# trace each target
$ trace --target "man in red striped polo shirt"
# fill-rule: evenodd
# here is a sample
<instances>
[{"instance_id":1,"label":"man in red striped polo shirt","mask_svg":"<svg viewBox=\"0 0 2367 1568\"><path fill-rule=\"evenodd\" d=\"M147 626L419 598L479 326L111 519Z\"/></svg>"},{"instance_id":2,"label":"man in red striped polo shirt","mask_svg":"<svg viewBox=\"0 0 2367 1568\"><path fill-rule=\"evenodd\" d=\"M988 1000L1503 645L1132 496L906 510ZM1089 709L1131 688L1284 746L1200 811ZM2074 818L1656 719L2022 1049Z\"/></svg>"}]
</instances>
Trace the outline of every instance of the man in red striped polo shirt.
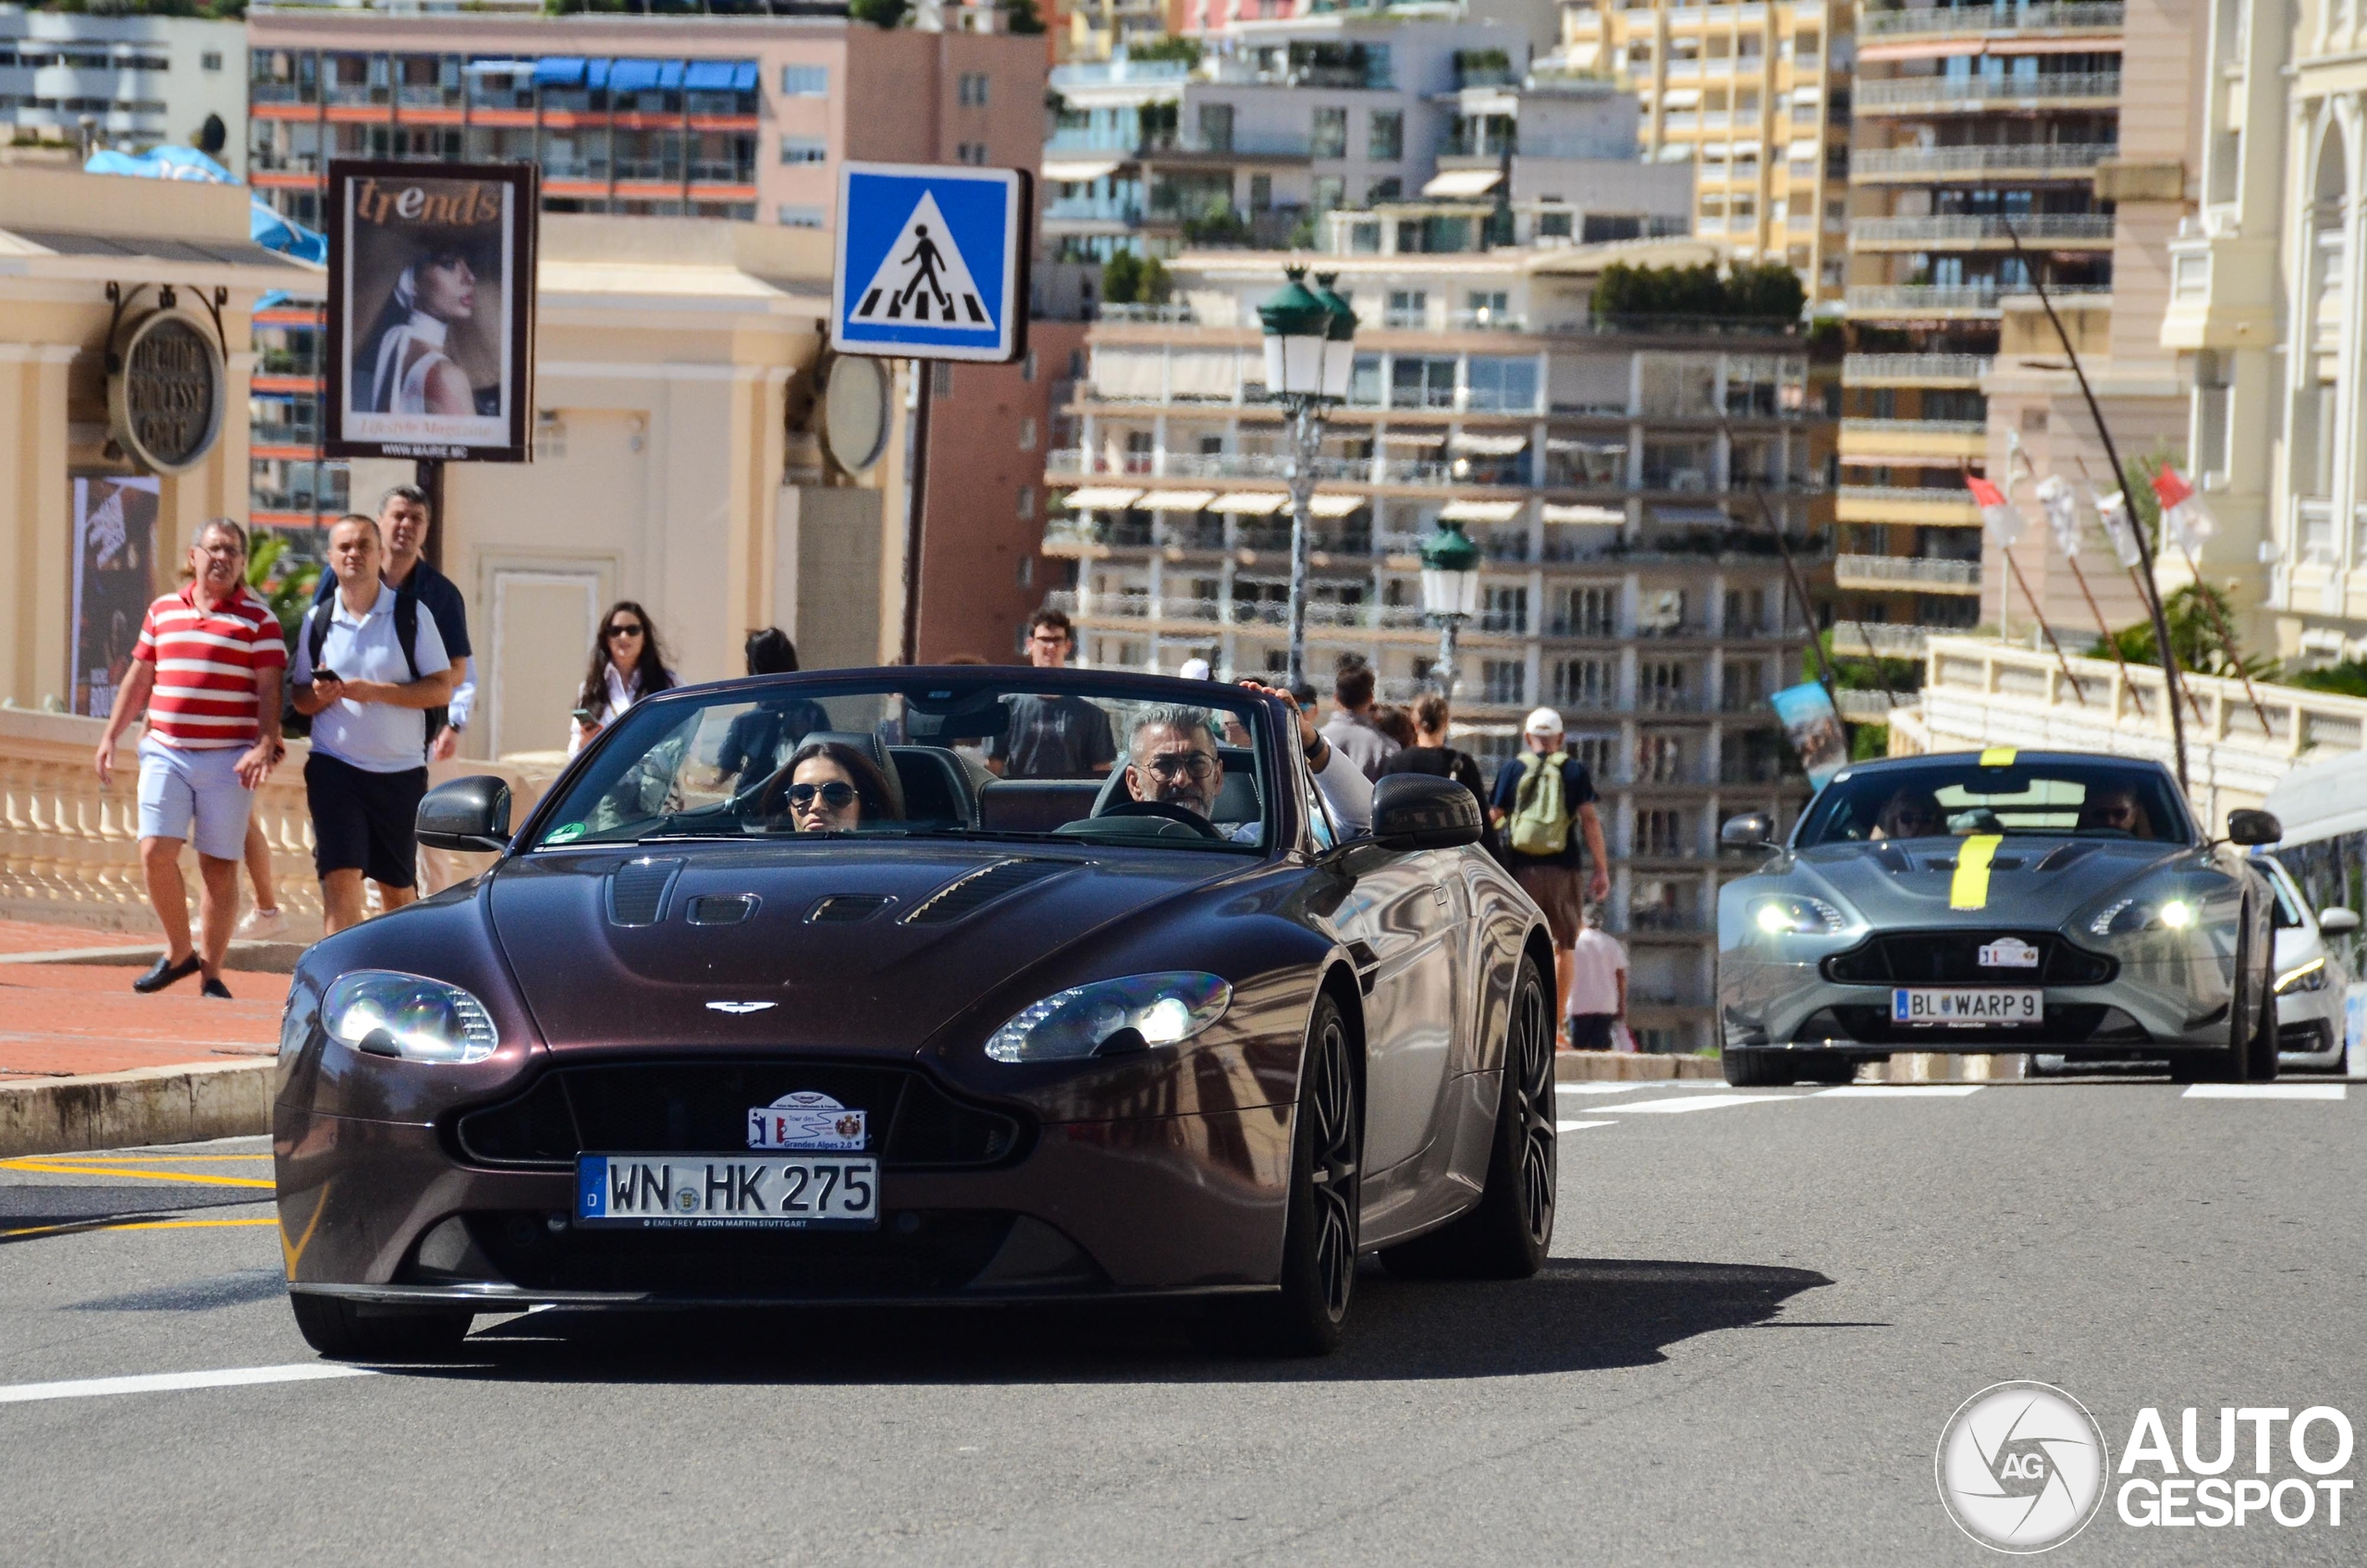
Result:
<instances>
[{"instance_id":1,"label":"man in red striped polo shirt","mask_svg":"<svg viewBox=\"0 0 2367 1568\"><path fill-rule=\"evenodd\" d=\"M245 585L246 537L239 524L219 517L204 524L190 552L190 583L151 605L94 761L103 786L110 782L118 738L134 716L146 710L148 727L139 748L139 834L146 886L168 949L132 987L146 994L202 971L202 995L228 998L220 973L237 907L237 876L253 795L281 753L279 721L287 651L280 626L268 606ZM202 877L199 941L192 945L178 856L183 841L194 838Z\"/></svg>"}]
</instances>

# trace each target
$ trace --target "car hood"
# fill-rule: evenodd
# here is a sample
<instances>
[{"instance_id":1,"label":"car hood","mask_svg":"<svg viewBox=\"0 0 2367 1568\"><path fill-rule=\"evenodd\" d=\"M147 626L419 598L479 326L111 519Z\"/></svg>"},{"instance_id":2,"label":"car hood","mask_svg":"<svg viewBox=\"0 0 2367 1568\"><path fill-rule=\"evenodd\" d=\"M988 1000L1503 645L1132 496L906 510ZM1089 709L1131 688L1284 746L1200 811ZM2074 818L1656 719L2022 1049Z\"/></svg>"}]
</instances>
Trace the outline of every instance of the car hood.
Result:
<instances>
[{"instance_id":1,"label":"car hood","mask_svg":"<svg viewBox=\"0 0 2367 1568\"><path fill-rule=\"evenodd\" d=\"M1973 925L2043 929L2067 927L2077 913L2115 888L2167 865L2195 864L2195 849L2141 841L2013 836L2000 843L1991 865L1985 901L1980 909L1960 910L1950 907L1962 840L1933 839L1825 845L1801 851L1792 859L1792 879L1839 902L1876 927L1891 929Z\"/></svg>"},{"instance_id":2,"label":"car hood","mask_svg":"<svg viewBox=\"0 0 2367 1568\"><path fill-rule=\"evenodd\" d=\"M988 845L973 842L834 847L647 846L636 853L539 851L502 866L487 889L494 926L540 1032L555 1050L658 1044L701 1047L803 1045L840 1051L908 1055L988 990L1104 925L1257 864L1231 855Z\"/></svg>"}]
</instances>

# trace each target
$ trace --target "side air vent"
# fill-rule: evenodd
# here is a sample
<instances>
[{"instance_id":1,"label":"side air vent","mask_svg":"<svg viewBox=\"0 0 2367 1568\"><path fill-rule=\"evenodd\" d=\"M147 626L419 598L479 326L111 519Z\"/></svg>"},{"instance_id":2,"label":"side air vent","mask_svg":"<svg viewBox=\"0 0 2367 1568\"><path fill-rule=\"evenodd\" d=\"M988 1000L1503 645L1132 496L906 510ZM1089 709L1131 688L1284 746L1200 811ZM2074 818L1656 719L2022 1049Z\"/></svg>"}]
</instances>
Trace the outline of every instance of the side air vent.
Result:
<instances>
[{"instance_id":1,"label":"side air vent","mask_svg":"<svg viewBox=\"0 0 2367 1568\"><path fill-rule=\"evenodd\" d=\"M1066 871L1078 863L1065 861L1015 859L1000 862L966 875L940 888L902 918L902 925L935 925L957 922L987 904L1028 885Z\"/></svg>"},{"instance_id":2,"label":"side air vent","mask_svg":"<svg viewBox=\"0 0 2367 1568\"><path fill-rule=\"evenodd\" d=\"M687 917L690 924L701 925L728 925L741 924L751 918L761 905L761 897L752 894L707 895L695 898L689 901Z\"/></svg>"},{"instance_id":3,"label":"side air vent","mask_svg":"<svg viewBox=\"0 0 2367 1568\"><path fill-rule=\"evenodd\" d=\"M612 874L609 886L609 917L613 924L625 926L644 926L656 924L663 918L670 888L684 862L678 858L641 858L627 862Z\"/></svg>"},{"instance_id":4,"label":"side air vent","mask_svg":"<svg viewBox=\"0 0 2367 1568\"><path fill-rule=\"evenodd\" d=\"M892 894L828 895L816 902L806 913L805 922L811 924L843 924L862 921L897 901Z\"/></svg>"}]
</instances>

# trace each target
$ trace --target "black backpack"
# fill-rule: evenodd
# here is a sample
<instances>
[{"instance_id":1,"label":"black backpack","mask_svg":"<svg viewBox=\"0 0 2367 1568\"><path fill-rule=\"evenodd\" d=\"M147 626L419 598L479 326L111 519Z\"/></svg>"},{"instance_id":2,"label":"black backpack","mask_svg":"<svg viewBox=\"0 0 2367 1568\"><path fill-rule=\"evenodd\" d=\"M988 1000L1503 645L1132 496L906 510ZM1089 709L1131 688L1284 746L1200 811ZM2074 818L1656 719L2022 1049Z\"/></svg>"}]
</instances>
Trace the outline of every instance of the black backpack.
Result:
<instances>
[{"instance_id":1,"label":"black backpack","mask_svg":"<svg viewBox=\"0 0 2367 1568\"><path fill-rule=\"evenodd\" d=\"M398 589L393 616L399 643L413 681L422 679L415 650L421 604L414 594ZM300 624L299 634L305 640L310 665L318 670L331 619L319 613L333 606L334 599L310 606ZM292 681L286 690L281 718L282 737L310 737L312 717L295 710ZM425 735L431 741L445 722L446 708L426 710Z\"/></svg>"}]
</instances>

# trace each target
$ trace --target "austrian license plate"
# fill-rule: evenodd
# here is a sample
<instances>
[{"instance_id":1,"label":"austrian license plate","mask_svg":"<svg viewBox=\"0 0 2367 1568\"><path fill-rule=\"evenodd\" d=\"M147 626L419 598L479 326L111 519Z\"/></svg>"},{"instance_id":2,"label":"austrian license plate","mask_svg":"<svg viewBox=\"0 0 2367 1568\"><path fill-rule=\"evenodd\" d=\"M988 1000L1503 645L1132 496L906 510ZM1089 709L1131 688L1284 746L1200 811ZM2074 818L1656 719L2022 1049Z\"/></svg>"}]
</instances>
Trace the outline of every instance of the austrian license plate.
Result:
<instances>
[{"instance_id":1,"label":"austrian license plate","mask_svg":"<svg viewBox=\"0 0 2367 1568\"><path fill-rule=\"evenodd\" d=\"M1900 987L1893 991L1893 1022L1900 1024L1957 1027L2001 1026L2033 1024L2043 1022L2042 991L2037 988L1976 987L1954 988Z\"/></svg>"},{"instance_id":2,"label":"austrian license plate","mask_svg":"<svg viewBox=\"0 0 2367 1568\"><path fill-rule=\"evenodd\" d=\"M879 1225L878 1162L872 1157L805 1154L785 1157L607 1154L580 1156L575 1223L594 1227L696 1229L760 1228L869 1230Z\"/></svg>"}]
</instances>

